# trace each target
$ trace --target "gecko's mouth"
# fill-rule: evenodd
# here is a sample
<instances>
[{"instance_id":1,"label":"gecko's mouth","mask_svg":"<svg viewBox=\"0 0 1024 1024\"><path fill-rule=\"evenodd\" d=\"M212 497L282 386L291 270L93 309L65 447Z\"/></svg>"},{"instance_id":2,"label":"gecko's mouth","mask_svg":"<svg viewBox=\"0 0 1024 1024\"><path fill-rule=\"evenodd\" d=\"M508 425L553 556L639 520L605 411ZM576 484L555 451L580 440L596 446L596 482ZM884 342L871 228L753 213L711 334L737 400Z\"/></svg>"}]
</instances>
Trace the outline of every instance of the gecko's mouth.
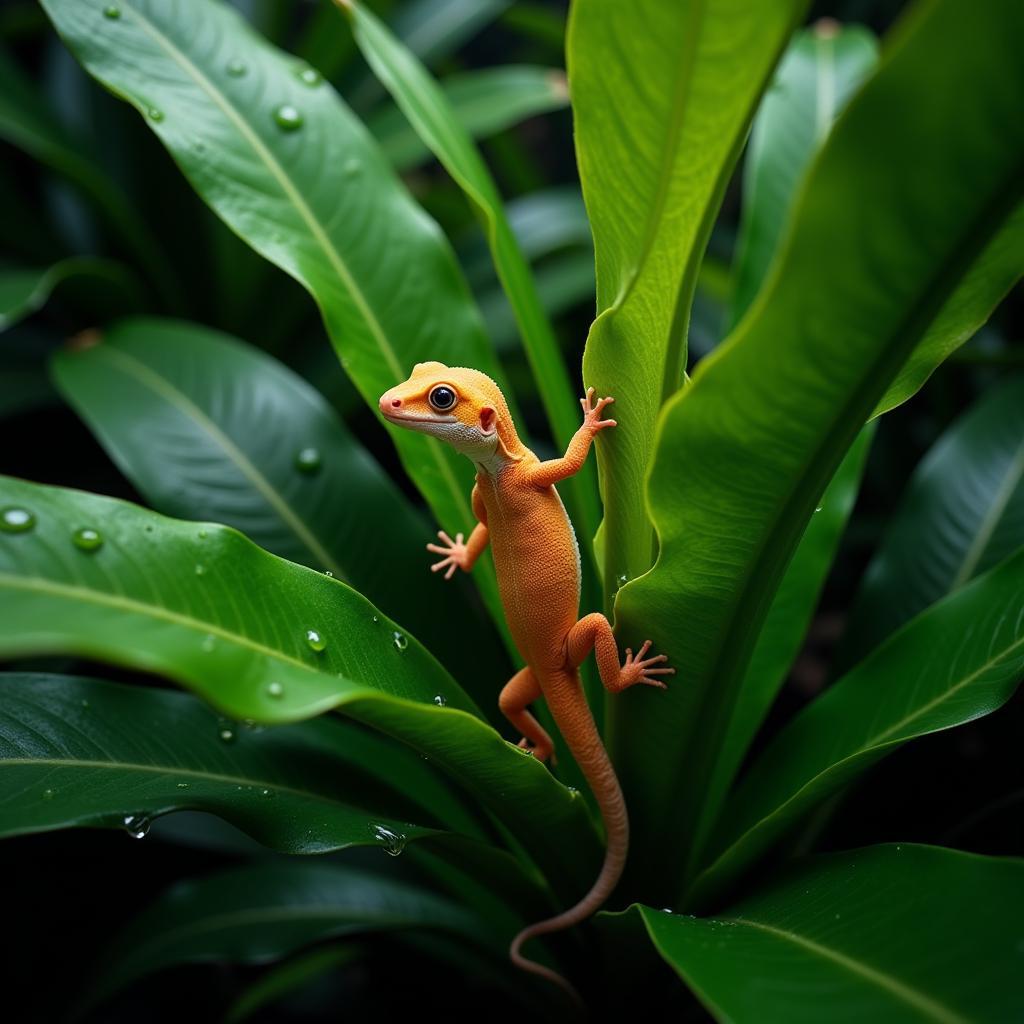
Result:
<instances>
[{"instance_id":1,"label":"gecko's mouth","mask_svg":"<svg viewBox=\"0 0 1024 1024\"><path fill-rule=\"evenodd\" d=\"M422 417L405 414L394 414L387 412L382 409L382 415L389 421L400 425L410 423L418 423L440 425L457 422L455 417L450 416L442 418L432 417Z\"/></svg>"}]
</instances>

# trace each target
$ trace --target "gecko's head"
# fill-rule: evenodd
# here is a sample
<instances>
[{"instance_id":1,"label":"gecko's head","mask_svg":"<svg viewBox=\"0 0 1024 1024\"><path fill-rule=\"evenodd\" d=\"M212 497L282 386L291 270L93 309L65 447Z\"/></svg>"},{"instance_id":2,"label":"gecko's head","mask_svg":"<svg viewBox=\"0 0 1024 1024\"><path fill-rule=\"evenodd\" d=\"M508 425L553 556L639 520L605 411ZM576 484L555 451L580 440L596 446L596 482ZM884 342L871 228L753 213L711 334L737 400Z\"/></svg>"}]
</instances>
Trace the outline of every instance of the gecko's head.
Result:
<instances>
[{"instance_id":1,"label":"gecko's head","mask_svg":"<svg viewBox=\"0 0 1024 1024\"><path fill-rule=\"evenodd\" d=\"M486 375L473 369L448 367L438 361L417 364L408 380L390 389L381 396L379 404L382 415L394 424L428 434L446 442L476 462L485 461L499 452L511 458L517 457L520 444L514 430L505 400L498 386Z\"/></svg>"}]
</instances>

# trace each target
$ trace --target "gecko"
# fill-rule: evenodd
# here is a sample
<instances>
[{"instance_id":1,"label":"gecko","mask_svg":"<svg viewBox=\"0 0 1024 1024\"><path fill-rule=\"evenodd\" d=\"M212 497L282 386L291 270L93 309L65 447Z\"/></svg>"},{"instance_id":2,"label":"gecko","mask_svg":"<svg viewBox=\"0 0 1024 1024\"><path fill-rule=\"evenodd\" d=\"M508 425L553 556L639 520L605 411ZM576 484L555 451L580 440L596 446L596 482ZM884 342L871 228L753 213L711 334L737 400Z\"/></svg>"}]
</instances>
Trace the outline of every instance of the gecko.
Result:
<instances>
[{"instance_id":1,"label":"gecko","mask_svg":"<svg viewBox=\"0 0 1024 1024\"><path fill-rule=\"evenodd\" d=\"M500 691L499 709L522 734L520 745L541 761L553 760L553 741L528 708L542 697L597 800L604 826L607 847L599 875L586 895L568 910L521 930L511 942L510 959L518 966L572 990L560 974L523 956L520 948L530 939L574 926L592 915L608 898L622 874L629 843L628 817L622 790L591 713L579 678L579 667L593 649L602 683L613 694L638 684L666 688L661 677L675 673L664 653L648 657L652 642L646 640L635 654L628 647L622 665L611 625L602 613L579 616L581 577L580 553L574 532L555 485L579 471L598 432L616 426L616 420L601 418L613 397L595 398L591 387L582 399L583 421L561 458L542 461L520 440L501 389L481 371L429 362L416 364L408 380L384 392L378 404L386 421L445 441L475 464L476 478L471 500L477 523L467 539L438 530L439 543L426 544L429 551L442 557L430 567L450 579L458 569L469 573L489 543L493 556L501 600L511 635L525 664Z\"/></svg>"}]
</instances>

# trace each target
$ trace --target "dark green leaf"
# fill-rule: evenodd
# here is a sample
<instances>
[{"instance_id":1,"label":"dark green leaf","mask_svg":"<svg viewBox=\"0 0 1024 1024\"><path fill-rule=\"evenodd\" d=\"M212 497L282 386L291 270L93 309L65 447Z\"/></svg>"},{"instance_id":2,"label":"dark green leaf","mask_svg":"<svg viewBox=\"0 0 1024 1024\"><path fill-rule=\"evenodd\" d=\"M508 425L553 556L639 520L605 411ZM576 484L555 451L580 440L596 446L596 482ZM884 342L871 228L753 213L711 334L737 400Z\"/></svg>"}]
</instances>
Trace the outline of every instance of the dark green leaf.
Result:
<instances>
[{"instance_id":1,"label":"dark green leaf","mask_svg":"<svg viewBox=\"0 0 1024 1024\"><path fill-rule=\"evenodd\" d=\"M868 1019L893 1024L928 1021L940 1024L1003 1024L1024 1016L1024 991L1019 983L1023 954L1020 923L1024 910L1024 861L976 856L942 848L904 844L865 848L816 858L796 867L749 898L711 918L682 917L641 907L638 911L658 951L719 1020L763 1022L767 1024L857 1024Z\"/></svg>"},{"instance_id":2,"label":"dark green leaf","mask_svg":"<svg viewBox=\"0 0 1024 1024\"><path fill-rule=\"evenodd\" d=\"M442 80L440 85L448 106L459 123L473 139L484 139L533 116L568 106L568 91L562 70L526 65L509 65L452 75ZM430 150L397 107L391 107L374 114L366 123L394 166L401 171L412 168L430 158Z\"/></svg>"},{"instance_id":3,"label":"dark green leaf","mask_svg":"<svg viewBox=\"0 0 1024 1024\"><path fill-rule=\"evenodd\" d=\"M661 405L682 384L686 360L686 335L695 282L710 230L761 92L806 3L801 0L737 5L729 0L671 4L656 0L625 4L617 0L579 0L572 6L567 47L578 165L595 241L598 315L589 334L584 360L584 383L614 397L617 427L597 439L605 515L603 536L605 600L610 604L618 583L645 573L654 559L654 538L644 494L644 481L655 447L656 420Z\"/></svg>"},{"instance_id":4,"label":"dark green leaf","mask_svg":"<svg viewBox=\"0 0 1024 1024\"><path fill-rule=\"evenodd\" d=\"M666 408L648 494L661 545L656 569L618 593L620 631L632 641L650 635L681 671L667 694L653 693L614 703L616 756L642 853L633 866L638 878L665 883L688 853L692 872L713 814L706 783L722 746L756 637L783 572L828 482L862 426L963 275L1016 207L1024 185L1024 124L1010 96L1024 90L1024 21L945 0L917 9L901 26L879 71L852 100L823 148L798 203L793 228L768 291L724 344L698 366L691 385ZM650 769L650 749L662 751L656 771ZM661 905L669 894L661 888L653 901Z\"/></svg>"},{"instance_id":5,"label":"dark green leaf","mask_svg":"<svg viewBox=\"0 0 1024 1024\"><path fill-rule=\"evenodd\" d=\"M54 363L55 378L65 396L90 425L112 457L150 504L167 515L220 522L234 527L271 552L345 580L416 635L431 636L437 655L462 678L477 684L480 697L492 704L495 679L507 671L499 641L472 598L468 581L456 588L428 571L429 557L424 546L434 532L315 390L276 360L219 332L181 321L138 319L119 322L106 331L101 345L60 352ZM462 632L470 628L485 641L479 650L465 643Z\"/></svg>"},{"instance_id":6,"label":"dark green leaf","mask_svg":"<svg viewBox=\"0 0 1024 1024\"><path fill-rule=\"evenodd\" d=\"M1024 671L1024 548L1017 555L920 615L801 712L773 741L752 766L726 806L718 833L712 843L713 861L698 878L693 899L700 901L721 890L809 811L899 745L910 739L967 722L994 711L1013 695Z\"/></svg>"}]
</instances>

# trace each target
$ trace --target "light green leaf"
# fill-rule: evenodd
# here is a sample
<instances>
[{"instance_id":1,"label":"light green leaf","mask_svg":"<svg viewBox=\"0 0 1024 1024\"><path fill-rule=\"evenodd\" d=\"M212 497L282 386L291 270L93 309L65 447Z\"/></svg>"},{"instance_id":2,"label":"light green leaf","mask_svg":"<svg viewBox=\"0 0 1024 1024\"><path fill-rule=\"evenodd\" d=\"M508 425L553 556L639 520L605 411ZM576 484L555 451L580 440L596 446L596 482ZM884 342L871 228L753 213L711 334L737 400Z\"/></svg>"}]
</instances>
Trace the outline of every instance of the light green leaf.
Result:
<instances>
[{"instance_id":1,"label":"light green leaf","mask_svg":"<svg viewBox=\"0 0 1024 1024\"><path fill-rule=\"evenodd\" d=\"M830 130L833 122L857 86L877 62L878 45L871 31L859 25L843 26L825 18L812 27L797 34L784 57L754 119L744 165L742 210L734 271L734 286L728 328L733 327L750 305L762 285L788 219L798 185L810 161Z\"/></svg>"},{"instance_id":2,"label":"light green leaf","mask_svg":"<svg viewBox=\"0 0 1024 1024\"><path fill-rule=\"evenodd\" d=\"M718 893L812 809L899 745L915 737L968 722L996 710L1013 695L1024 671L1024 548L1018 554L913 620L804 710L776 736L764 753L753 763L726 806L712 849L711 863L698 878L692 900L703 901Z\"/></svg>"},{"instance_id":3,"label":"light green leaf","mask_svg":"<svg viewBox=\"0 0 1024 1024\"><path fill-rule=\"evenodd\" d=\"M368 63L423 140L467 196L486 234L496 269L519 325L520 335L556 444L566 447L580 424L578 397L561 358L553 331L545 315L527 262L508 223L498 190L476 147L438 85L412 53L397 40L363 5L352 0L335 0L351 19L355 39ZM586 536L597 529L598 511L593 468L586 467L563 486L576 522Z\"/></svg>"},{"instance_id":4,"label":"light green leaf","mask_svg":"<svg viewBox=\"0 0 1024 1024\"><path fill-rule=\"evenodd\" d=\"M721 748L762 620L825 486L871 412L959 281L1015 208L1024 187L1024 125L1009 97L1024 86L1024 66L1016 57L1024 42L1024 22L992 10L983 16L947 0L922 7L902 23L878 72L853 99L831 133L799 199L792 230L769 287L728 340L698 366L691 385L664 412L648 494L662 549L654 571L619 591L617 609L622 634L632 642L648 636L670 656L680 673L667 693L647 693L614 704L611 734L637 837L633 876L658 906L671 898L664 885L686 858L692 873L714 811L706 785ZM650 770L650 750L660 751L657 771Z\"/></svg>"},{"instance_id":5,"label":"light green leaf","mask_svg":"<svg viewBox=\"0 0 1024 1024\"><path fill-rule=\"evenodd\" d=\"M419 643L343 583L268 554L230 528L170 520L124 502L0 477L0 509L16 509L35 518L28 530L25 516L7 514L0 540L0 657L70 653L166 676L190 688L232 717L263 722L287 722L334 708L416 748L457 780L503 822L537 861L554 885L575 891L582 868L597 859L595 837L581 796L556 783L545 767L505 741L479 719L471 701ZM321 652L306 639L312 629L327 643ZM102 545L78 535L85 528L101 533Z\"/></svg>"},{"instance_id":6,"label":"light green leaf","mask_svg":"<svg viewBox=\"0 0 1024 1024\"><path fill-rule=\"evenodd\" d=\"M424 546L434 532L315 390L276 360L226 335L188 322L148 318L121 321L107 329L100 345L59 352L53 364L55 378L64 395L89 424L116 463L150 504L166 515L219 522L235 527L267 550L345 580L416 635L431 637L436 655L461 678L475 685L481 700L492 706L494 681L509 673L501 646L464 579L455 587L429 571L430 558ZM465 643L464 630L471 630L483 641L479 649Z\"/></svg>"},{"instance_id":7,"label":"light green leaf","mask_svg":"<svg viewBox=\"0 0 1024 1024\"><path fill-rule=\"evenodd\" d=\"M896 1024L927 1021L937 1024L1003 1024L1024 1015L1024 991L1019 984L1022 957L1020 920L1024 911L1024 861L973 855L936 847L903 844L871 847L819 857L798 865L745 900L708 919L674 915L641 906L638 911L658 951L720 1021L759 1021L765 1024L857 1024L868 1019Z\"/></svg>"},{"instance_id":8,"label":"light green leaf","mask_svg":"<svg viewBox=\"0 0 1024 1024\"><path fill-rule=\"evenodd\" d=\"M451 75L441 81L440 86L452 114L465 131L474 139L485 139L528 118L569 106L568 93L564 73L560 69L523 65L508 65ZM430 158L430 151L399 109L392 106L375 113L366 123L388 158L398 170L408 170Z\"/></svg>"},{"instance_id":9,"label":"light green leaf","mask_svg":"<svg viewBox=\"0 0 1024 1024\"><path fill-rule=\"evenodd\" d=\"M867 653L919 612L1024 546L1024 377L1017 376L995 386L952 424L926 455L913 474L868 569L850 613L844 641L843 662L847 665Z\"/></svg>"},{"instance_id":10,"label":"light green leaf","mask_svg":"<svg viewBox=\"0 0 1024 1024\"><path fill-rule=\"evenodd\" d=\"M361 124L320 77L258 37L236 13L217 0L122 0L118 18L104 17L105 0L44 0L44 7L73 53L96 78L138 109L205 201L252 247L306 286L315 298L342 363L373 410L384 390L405 379L415 362L432 359L477 367L499 378L478 318L451 252L436 226L412 201ZM446 529L467 529L474 523L469 499L473 476L469 462L434 440L389 428L407 470ZM496 589L485 564L479 579L497 609Z\"/></svg>"},{"instance_id":11,"label":"light green leaf","mask_svg":"<svg viewBox=\"0 0 1024 1024\"><path fill-rule=\"evenodd\" d=\"M87 825L124 828L137 836L158 816L180 810L208 811L230 822L266 846L291 854L318 854L360 844L395 850L399 842L420 840L449 827L477 839L486 834L429 766L413 751L332 715L294 725L258 730L221 719L197 699L181 693L71 677L25 673L0 673L0 777L4 778L0 806L0 837Z\"/></svg>"},{"instance_id":12,"label":"light green leaf","mask_svg":"<svg viewBox=\"0 0 1024 1024\"><path fill-rule=\"evenodd\" d=\"M635 578L648 570L654 557L654 535L644 497L644 482L655 446L655 427L659 408L682 384L686 361L686 336L696 277L713 222L761 92L806 3L798 0L759 5L728 0L693 0L673 3L651 0L625 5L618 0L578 0L571 9L567 51L579 170L595 240L598 314L588 337L584 361L584 383L614 397L617 427L597 439L604 508L604 573L606 600L610 605L618 580Z\"/></svg>"}]
</instances>

